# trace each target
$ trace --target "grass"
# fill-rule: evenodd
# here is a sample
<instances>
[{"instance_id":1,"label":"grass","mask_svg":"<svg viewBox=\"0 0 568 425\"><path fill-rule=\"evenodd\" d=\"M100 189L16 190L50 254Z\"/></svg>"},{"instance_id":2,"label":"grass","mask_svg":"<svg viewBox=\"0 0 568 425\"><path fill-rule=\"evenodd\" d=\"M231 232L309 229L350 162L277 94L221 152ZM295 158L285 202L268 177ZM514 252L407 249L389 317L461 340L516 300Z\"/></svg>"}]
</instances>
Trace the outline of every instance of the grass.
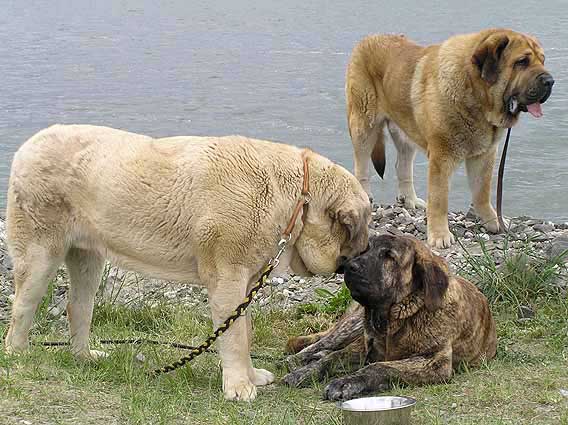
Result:
<instances>
[{"instance_id":1,"label":"grass","mask_svg":"<svg viewBox=\"0 0 568 425\"><path fill-rule=\"evenodd\" d=\"M298 390L275 385L260 389L258 397L252 404L228 402L222 398L221 375L216 354L205 354L177 372L156 378L147 377L147 371L175 360L186 353L167 347L148 345L106 346L111 356L97 363L79 363L63 348L33 347L27 355L10 357L0 350L0 424L20 424L24 421L37 424L341 424L340 414L333 404L320 400L324 384L315 384L310 388ZM568 297L551 284L561 270L558 261L539 258L529 244L521 254L505 251L503 265L496 267L489 252L482 250L482 256L470 256L461 272L477 282L491 301L498 326L499 344L497 358L476 369L463 368L448 384L395 388L388 393L409 395L420 400L412 416L415 424L568 424L568 399L561 395L560 389L568 389ZM152 307L132 307L105 303L97 306L93 323L93 345L97 348L97 339L144 337L198 345L212 329L206 306L190 309L166 303ZM285 372L282 351L288 336L318 331L330 325L350 300L347 289L342 289L335 295L321 291L318 302L289 311L266 307L254 307L255 336L253 349L255 366L266 367L281 377ZM62 339L61 323L50 318L47 312L48 303L44 301L36 319L32 339L36 341ZM517 321L517 306L531 305L535 312L534 318L527 321ZM142 363L134 358L140 353L146 358ZM0 334L7 326L0 323Z\"/></svg>"}]
</instances>

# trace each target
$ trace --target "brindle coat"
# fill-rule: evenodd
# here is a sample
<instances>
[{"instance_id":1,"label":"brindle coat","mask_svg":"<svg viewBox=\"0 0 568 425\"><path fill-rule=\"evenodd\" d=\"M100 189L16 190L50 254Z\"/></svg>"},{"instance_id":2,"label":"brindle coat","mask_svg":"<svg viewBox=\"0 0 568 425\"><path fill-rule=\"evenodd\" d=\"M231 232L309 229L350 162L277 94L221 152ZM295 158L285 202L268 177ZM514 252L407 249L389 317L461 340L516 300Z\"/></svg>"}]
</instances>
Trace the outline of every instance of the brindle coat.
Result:
<instances>
[{"instance_id":1,"label":"brindle coat","mask_svg":"<svg viewBox=\"0 0 568 425\"><path fill-rule=\"evenodd\" d=\"M459 363L464 361L474 365L485 359L494 358L496 351L496 335L495 324L486 299L476 286L461 277L451 276L445 260L432 254L425 244L414 238L382 235L371 239L369 250L345 264L345 281L353 297L360 304L354 304L328 333L290 339L287 349L298 354L289 357L289 365L303 365L284 377L284 383L293 386L301 386L315 379L322 379L325 375L337 373L338 369L355 370L352 374L334 380L325 388L324 397L331 400L350 399L363 393L387 390L394 380L412 384L423 384L447 381Z\"/></svg>"}]
</instances>

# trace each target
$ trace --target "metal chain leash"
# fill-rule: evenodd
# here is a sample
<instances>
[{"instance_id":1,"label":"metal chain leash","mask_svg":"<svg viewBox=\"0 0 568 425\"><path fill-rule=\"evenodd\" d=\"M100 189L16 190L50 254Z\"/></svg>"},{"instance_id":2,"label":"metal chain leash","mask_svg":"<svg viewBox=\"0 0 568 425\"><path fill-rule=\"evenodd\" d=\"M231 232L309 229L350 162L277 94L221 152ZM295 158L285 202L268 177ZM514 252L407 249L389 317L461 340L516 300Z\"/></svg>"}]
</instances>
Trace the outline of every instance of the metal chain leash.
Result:
<instances>
[{"instance_id":1,"label":"metal chain leash","mask_svg":"<svg viewBox=\"0 0 568 425\"><path fill-rule=\"evenodd\" d=\"M211 346L221 335L225 333L238 318L243 315L246 309L251 303L259 291L266 283L270 274L279 264L279 259L284 252L288 243L292 237L290 233L287 239L283 238L279 241L278 246L279 250L275 257L266 265L259 278L247 295L244 300L224 322L209 336L205 342L193 349L189 355L182 357L177 361L158 369L153 370L149 375L156 376L161 374L168 373L183 366L198 356L207 351Z\"/></svg>"}]
</instances>

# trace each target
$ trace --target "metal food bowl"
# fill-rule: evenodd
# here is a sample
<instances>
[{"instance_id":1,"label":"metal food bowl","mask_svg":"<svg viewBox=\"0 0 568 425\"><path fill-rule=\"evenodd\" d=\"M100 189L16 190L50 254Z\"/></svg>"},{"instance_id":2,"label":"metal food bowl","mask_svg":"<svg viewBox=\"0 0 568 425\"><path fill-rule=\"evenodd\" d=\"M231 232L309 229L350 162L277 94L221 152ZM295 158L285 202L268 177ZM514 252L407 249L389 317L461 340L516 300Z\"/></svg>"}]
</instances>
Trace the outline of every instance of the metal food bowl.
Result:
<instances>
[{"instance_id":1,"label":"metal food bowl","mask_svg":"<svg viewBox=\"0 0 568 425\"><path fill-rule=\"evenodd\" d=\"M407 397L389 396L381 396L377 397L370 397L360 398L338 403L338 407L342 410L344 423L346 425L405 425L410 424L410 417L412 409L416 403L415 399Z\"/></svg>"}]
</instances>

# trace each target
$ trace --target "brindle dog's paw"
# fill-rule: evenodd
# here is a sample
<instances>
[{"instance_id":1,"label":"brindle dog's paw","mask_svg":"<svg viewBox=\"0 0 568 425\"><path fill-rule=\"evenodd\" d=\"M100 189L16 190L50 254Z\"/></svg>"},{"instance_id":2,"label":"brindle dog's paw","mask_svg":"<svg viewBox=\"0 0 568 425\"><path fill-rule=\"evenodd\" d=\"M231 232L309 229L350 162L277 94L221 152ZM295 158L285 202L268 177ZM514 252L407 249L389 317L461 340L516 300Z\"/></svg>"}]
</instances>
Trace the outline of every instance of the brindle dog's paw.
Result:
<instances>
[{"instance_id":1,"label":"brindle dog's paw","mask_svg":"<svg viewBox=\"0 0 568 425\"><path fill-rule=\"evenodd\" d=\"M285 385L296 388L305 387L309 385L313 382L321 380L321 368L319 362L313 362L293 371L284 376L282 380Z\"/></svg>"},{"instance_id":2,"label":"brindle dog's paw","mask_svg":"<svg viewBox=\"0 0 568 425\"><path fill-rule=\"evenodd\" d=\"M323 350L315 353L302 352L286 357L285 362L289 371L292 371L296 369L304 366L312 362L320 360L332 351Z\"/></svg>"},{"instance_id":3,"label":"brindle dog's paw","mask_svg":"<svg viewBox=\"0 0 568 425\"><path fill-rule=\"evenodd\" d=\"M359 376L347 376L349 377L340 378L333 380L324 390L323 398L331 401L344 400L349 400L367 391L365 379Z\"/></svg>"}]
</instances>

